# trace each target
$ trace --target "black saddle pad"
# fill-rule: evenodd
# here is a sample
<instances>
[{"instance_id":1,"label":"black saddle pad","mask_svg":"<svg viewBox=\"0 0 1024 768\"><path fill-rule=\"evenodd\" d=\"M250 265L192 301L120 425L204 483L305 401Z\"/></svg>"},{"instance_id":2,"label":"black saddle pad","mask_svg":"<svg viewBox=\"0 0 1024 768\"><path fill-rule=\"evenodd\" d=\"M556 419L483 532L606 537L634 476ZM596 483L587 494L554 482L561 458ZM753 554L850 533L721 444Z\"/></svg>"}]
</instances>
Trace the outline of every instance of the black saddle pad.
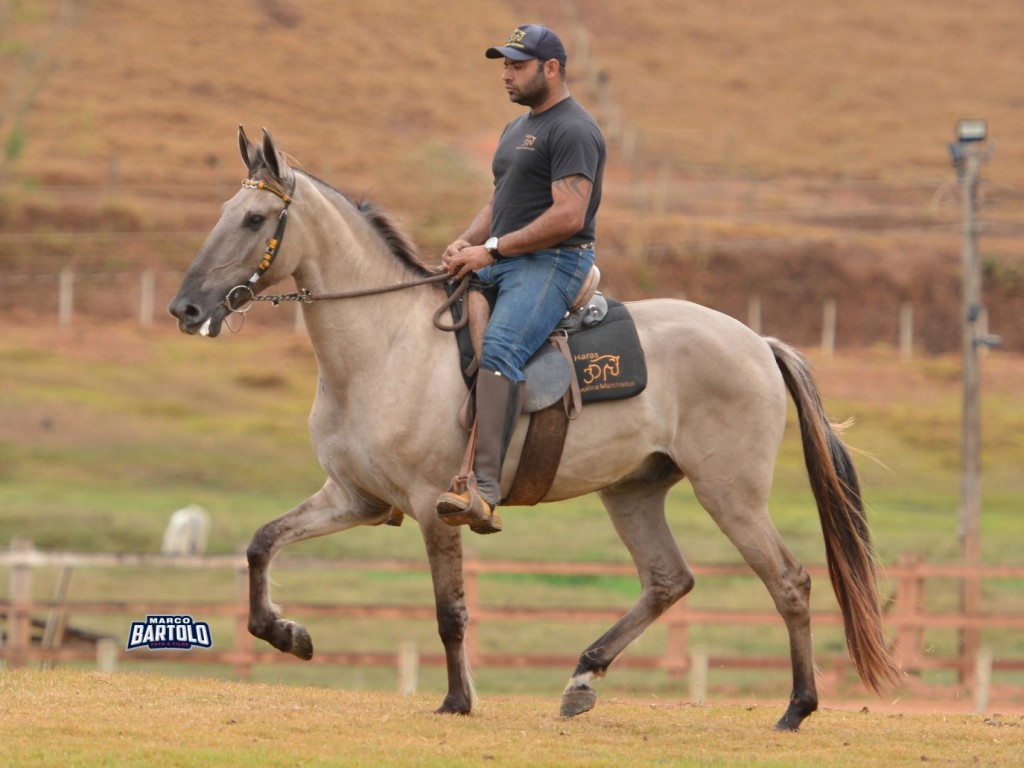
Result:
<instances>
[{"instance_id":1,"label":"black saddle pad","mask_svg":"<svg viewBox=\"0 0 1024 768\"><path fill-rule=\"evenodd\" d=\"M647 372L645 358L633 319L624 304L612 299L608 299L608 315L596 326L569 334L569 343L583 402L595 402L627 398L641 393L647 386Z\"/></svg>"},{"instance_id":2,"label":"black saddle pad","mask_svg":"<svg viewBox=\"0 0 1024 768\"><path fill-rule=\"evenodd\" d=\"M595 326L577 329L569 333L569 342L583 402L594 402L628 398L640 394L647 386L647 372L645 358L633 320L626 307L617 300L607 298L608 312L602 321ZM475 376L466 373L475 359L467 325L456 333L460 357L460 366L467 389L471 386ZM457 302L451 309L453 321L458 322L463 312L462 302ZM554 393L550 398L550 403L561 397L565 390ZM446 290L452 290L446 282Z\"/></svg>"}]
</instances>

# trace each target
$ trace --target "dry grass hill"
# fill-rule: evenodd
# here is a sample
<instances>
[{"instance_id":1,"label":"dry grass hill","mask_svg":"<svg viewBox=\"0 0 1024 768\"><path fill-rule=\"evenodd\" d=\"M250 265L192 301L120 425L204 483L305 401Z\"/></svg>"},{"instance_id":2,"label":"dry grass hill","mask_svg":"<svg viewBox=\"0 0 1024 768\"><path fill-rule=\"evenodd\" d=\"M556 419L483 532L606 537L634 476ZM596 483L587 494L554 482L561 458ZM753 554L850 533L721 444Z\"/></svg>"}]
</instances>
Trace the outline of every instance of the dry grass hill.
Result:
<instances>
[{"instance_id":1,"label":"dry grass hill","mask_svg":"<svg viewBox=\"0 0 1024 768\"><path fill-rule=\"evenodd\" d=\"M816 341L824 298L838 300L840 344L893 343L899 305L913 303L919 343L931 352L956 349L958 342L960 207L947 147L959 117L986 117L997 148L984 172L986 297L993 327L1013 350L1024 351L1024 331L1015 327L1024 303L1024 64L1024 6L1017 0L937 4L929 0L821 2L601 0L417 3L394 0L329 2L289 0L154 3L143 0L8 0L0 6L0 234L8 274L53 273L70 264L96 271L184 267L242 175L233 133L240 122L254 134L264 125L305 168L356 197L371 197L400 215L426 252L437 251L477 209L487 190L489 153L500 127L518 112L500 89L498 66L481 55L519 23L536 20L558 29L569 47L571 90L603 121L612 155L600 236L606 290L625 298L657 294L687 296L745 318L754 294L764 301L764 330L804 344ZM0 312L27 302L11 288Z\"/></svg>"}]
</instances>

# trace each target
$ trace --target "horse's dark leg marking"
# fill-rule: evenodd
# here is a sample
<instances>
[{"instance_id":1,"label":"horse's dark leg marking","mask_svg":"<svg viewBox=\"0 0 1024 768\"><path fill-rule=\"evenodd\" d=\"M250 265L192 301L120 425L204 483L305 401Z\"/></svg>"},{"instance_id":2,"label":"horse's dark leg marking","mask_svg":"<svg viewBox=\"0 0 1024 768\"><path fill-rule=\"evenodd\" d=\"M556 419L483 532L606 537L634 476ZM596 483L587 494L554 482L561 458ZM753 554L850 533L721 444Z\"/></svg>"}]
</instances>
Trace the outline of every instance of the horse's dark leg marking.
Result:
<instances>
[{"instance_id":1,"label":"horse's dark leg marking","mask_svg":"<svg viewBox=\"0 0 1024 768\"><path fill-rule=\"evenodd\" d=\"M651 485L640 482L632 482L613 489L607 489L599 494L620 537L630 552L638 570L642 589L641 596L631 609L610 629L582 653L576 668L563 694L560 711L562 717L572 717L595 707L597 696L591 681L603 676L616 657L654 621L693 587L694 579L667 525L664 508L666 492L673 482Z\"/></svg>"},{"instance_id":2,"label":"horse's dark leg marking","mask_svg":"<svg viewBox=\"0 0 1024 768\"><path fill-rule=\"evenodd\" d=\"M443 606L439 603L437 609L438 630L445 650L448 684L448 690L442 703L436 712L440 714L469 714L473 704L472 686L468 676L468 665L465 657L464 638L468 618L464 603L460 606Z\"/></svg>"},{"instance_id":3,"label":"horse's dark leg marking","mask_svg":"<svg viewBox=\"0 0 1024 768\"><path fill-rule=\"evenodd\" d=\"M313 644L308 631L297 623L281 618L280 609L271 602L269 594L269 567L275 555L287 545L310 538L335 532L359 525L384 522L388 515L388 507L354 509L344 502L333 483L328 482L320 491L284 515L260 527L255 534L247 550L250 603L248 629L251 634L266 641L276 648L305 660L312 658Z\"/></svg>"},{"instance_id":4,"label":"horse's dark leg marking","mask_svg":"<svg viewBox=\"0 0 1024 768\"><path fill-rule=\"evenodd\" d=\"M310 660L313 655L312 639L305 627L281 618L278 607L271 603L269 597L269 567L274 551L275 530L274 523L269 523L258 530L248 547L249 583L250 605L248 627L250 634L266 641L282 652L291 653L304 660Z\"/></svg>"},{"instance_id":5,"label":"horse's dark leg marking","mask_svg":"<svg viewBox=\"0 0 1024 768\"><path fill-rule=\"evenodd\" d=\"M437 713L446 714L470 714L473 703L473 686L464 643L469 616L465 600L461 535L460 530L440 523L431 509L427 514L420 515L421 531L425 541L431 573L435 599L438 630L445 652L448 683L448 691Z\"/></svg>"},{"instance_id":6,"label":"horse's dark leg marking","mask_svg":"<svg viewBox=\"0 0 1024 768\"><path fill-rule=\"evenodd\" d=\"M818 701L814 676L813 648L810 626L810 577L785 544L770 518L767 507L767 498L770 482L757 483L752 476L748 478L747 490L737 495L729 491L723 491L720 482L713 488L697 479L692 483L698 499L763 582L785 624L789 637L793 679L793 687L788 708L774 728L780 730L797 730L804 719L817 709ZM741 473L734 471L732 488L742 487ZM761 485L764 489L759 493L750 490ZM711 476L723 476L719 472Z\"/></svg>"},{"instance_id":7,"label":"horse's dark leg marking","mask_svg":"<svg viewBox=\"0 0 1024 768\"><path fill-rule=\"evenodd\" d=\"M776 605L786 624L789 635L793 681L793 686L788 707L782 718L775 725L776 730L797 731L803 720L818 708L818 699L814 676L813 651L811 636L809 607L811 583L810 577L782 544L784 556L788 558L788 567L780 574L782 586L777 593L769 587Z\"/></svg>"},{"instance_id":8,"label":"horse's dark leg marking","mask_svg":"<svg viewBox=\"0 0 1024 768\"><path fill-rule=\"evenodd\" d=\"M741 553L766 586L786 626L789 637L792 668L793 686L789 704L785 713L775 726L777 730L797 730L804 719L817 709L818 703L814 673L813 650L810 622L810 598L811 580L806 571L790 552L769 520L765 519L760 524L749 526L743 536L735 537L728 531Z\"/></svg>"}]
</instances>

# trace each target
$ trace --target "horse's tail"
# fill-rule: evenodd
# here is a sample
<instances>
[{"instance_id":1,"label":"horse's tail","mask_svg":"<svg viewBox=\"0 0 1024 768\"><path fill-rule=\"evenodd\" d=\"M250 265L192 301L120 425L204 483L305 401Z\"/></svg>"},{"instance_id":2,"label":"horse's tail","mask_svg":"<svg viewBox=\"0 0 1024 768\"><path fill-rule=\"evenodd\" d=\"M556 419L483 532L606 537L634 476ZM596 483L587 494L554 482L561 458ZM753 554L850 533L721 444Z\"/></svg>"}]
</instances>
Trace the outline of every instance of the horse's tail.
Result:
<instances>
[{"instance_id":1,"label":"horse's tail","mask_svg":"<svg viewBox=\"0 0 1024 768\"><path fill-rule=\"evenodd\" d=\"M805 461L813 494L816 500L823 531L828 569L832 586L843 615L847 644L852 661L864 683L878 693L885 683L895 683L899 676L898 667L887 647L881 612L878 604L874 555L860 492L859 481L848 450L825 415L818 390L806 359L791 346L769 337L768 341L789 392L794 399L800 427Z\"/></svg>"}]
</instances>

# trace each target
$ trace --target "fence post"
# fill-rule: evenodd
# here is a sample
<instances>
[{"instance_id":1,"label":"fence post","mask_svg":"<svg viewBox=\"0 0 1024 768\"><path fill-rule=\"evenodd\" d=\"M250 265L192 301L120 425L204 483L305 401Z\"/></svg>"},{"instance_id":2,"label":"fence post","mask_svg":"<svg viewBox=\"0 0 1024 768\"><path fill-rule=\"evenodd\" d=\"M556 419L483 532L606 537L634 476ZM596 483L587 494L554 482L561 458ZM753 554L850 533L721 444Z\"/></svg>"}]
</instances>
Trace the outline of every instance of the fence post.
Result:
<instances>
[{"instance_id":1,"label":"fence post","mask_svg":"<svg viewBox=\"0 0 1024 768\"><path fill-rule=\"evenodd\" d=\"M63 643L63 638L65 627L66 609L63 604L67 594L72 571L72 566L65 564L61 569L53 596L55 607L49 612L45 626L42 641L42 647L49 650L60 648Z\"/></svg>"},{"instance_id":2,"label":"fence post","mask_svg":"<svg viewBox=\"0 0 1024 768\"><path fill-rule=\"evenodd\" d=\"M116 672L119 650L118 642L110 638L100 638L96 644L96 655L97 671L102 674L111 674Z\"/></svg>"},{"instance_id":3,"label":"fence post","mask_svg":"<svg viewBox=\"0 0 1024 768\"><path fill-rule=\"evenodd\" d=\"M900 307L899 322L899 346L901 360L908 361L913 357L913 305L909 302L903 302Z\"/></svg>"},{"instance_id":4,"label":"fence post","mask_svg":"<svg viewBox=\"0 0 1024 768\"><path fill-rule=\"evenodd\" d=\"M754 296L749 299L748 304L748 327L756 333L760 335L762 332L762 302L760 296Z\"/></svg>"},{"instance_id":5,"label":"fence post","mask_svg":"<svg viewBox=\"0 0 1024 768\"><path fill-rule=\"evenodd\" d=\"M22 666L28 658L30 642L32 587L32 566L27 560L17 559L9 571L9 593L10 607L7 622L7 640L9 661L12 667ZM27 539L16 537L10 543L11 552L28 554L32 549L32 542Z\"/></svg>"},{"instance_id":6,"label":"fence post","mask_svg":"<svg viewBox=\"0 0 1024 768\"><path fill-rule=\"evenodd\" d=\"M63 328L69 327L72 323L74 299L74 272L69 266L61 271L59 278L58 317L59 326Z\"/></svg>"},{"instance_id":7,"label":"fence post","mask_svg":"<svg viewBox=\"0 0 1024 768\"><path fill-rule=\"evenodd\" d=\"M914 553L906 553L900 557L899 564L905 572L897 582L895 601L895 613L899 621L896 633L896 646L904 671L913 672L920 670L920 655L923 649L923 630L921 619L925 606L925 587L924 580L919 573L919 559Z\"/></svg>"},{"instance_id":8,"label":"fence post","mask_svg":"<svg viewBox=\"0 0 1024 768\"><path fill-rule=\"evenodd\" d=\"M707 696L709 665L709 655L702 647L694 650L692 657L690 671L690 699L693 704L703 704L706 700Z\"/></svg>"},{"instance_id":9,"label":"fence post","mask_svg":"<svg viewBox=\"0 0 1024 768\"><path fill-rule=\"evenodd\" d=\"M405 641L400 644L399 651L399 694L404 695L413 695L417 693L420 658L417 642L411 641Z\"/></svg>"},{"instance_id":10,"label":"fence post","mask_svg":"<svg viewBox=\"0 0 1024 768\"><path fill-rule=\"evenodd\" d=\"M990 647L980 647L975 662L975 673L974 710L976 714L983 714L988 710L993 657L993 653Z\"/></svg>"},{"instance_id":11,"label":"fence post","mask_svg":"<svg viewBox=\"0 0 1024 768\"><path fill-rule=\"evenodd\" d=\"M236 583L237 605L234 618L234 630L233 645L234 669L237 677L249 677L254 661L254 650L251 636L248 631L248 606L249 592L248 567L241 567L236 572Z\"/></svg>"},{"instance_id":12,"label":"fence post","mask_svg":"<svg viewBox=\"0 0 1024 768\"><path fill-rule=\"evenodd\" d=\"M151 271L147 270L142 273L140 289L141 293L140 298L140 326L144 328L152 326L154 317L155 297L155 274Z\"/></svg>"},{"instance_id":13,"label":"fence post","mask_svg":"<svg viewBox=\"0 0 1024 768\"><path fill-rule=\"evenodd\" d=\"M823 311L823 322L821 348L823 356L830 358L834 354L836 334L836 301L833 299L828 299L824 302Z\"/></svg>"}]
</instances>

